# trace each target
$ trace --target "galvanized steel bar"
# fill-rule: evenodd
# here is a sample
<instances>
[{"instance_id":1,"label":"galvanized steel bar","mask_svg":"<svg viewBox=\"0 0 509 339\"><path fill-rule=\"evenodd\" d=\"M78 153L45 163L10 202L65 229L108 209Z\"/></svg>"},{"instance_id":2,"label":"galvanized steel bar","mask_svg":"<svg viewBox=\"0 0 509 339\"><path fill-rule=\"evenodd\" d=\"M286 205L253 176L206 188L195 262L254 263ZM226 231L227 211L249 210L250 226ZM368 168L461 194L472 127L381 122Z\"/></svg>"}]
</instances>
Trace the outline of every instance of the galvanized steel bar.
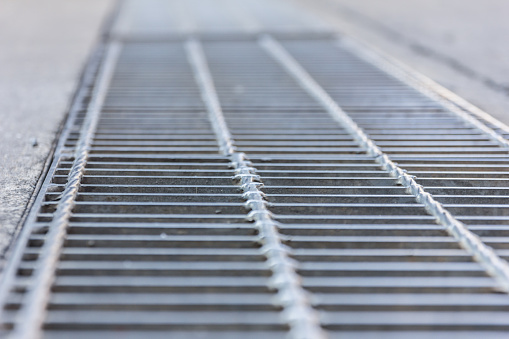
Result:
<instances>
[{"instance_id":1,"label":"galvanized steel bar","mask_svg":"<svg viewBox=\"0 0 509 339\"><path fill-rule=\"evenodd\" d=\"M405 170L400 168L385 154L381 150L348 115L287 51L275 40L268 35L263 37L258 41L262 47L270 55L293 76L296 81L330 113L333 118L351 134L368 154L374 157L381 167L405 187L407 191L416 197L417 201L423 204L429 213L435 217L438 223L444 226L449 233L479 262L490 275L494 277L502 290L509 294L509 264L497 255L492 248L487 245L476 235L469 230L466 225L459 221L428 193L415 181L413 176L408 175Z\"/></svg>"},{"instance_id":2,"label":"galvanized steel bar","mask_svg":"<svg viewBox=\"0 0 509 339\"><path fill-rule=\"evenodd\" d=\"M194 72L195 79L201 90L202 99L205 103L208 109L209 117L218 140L222 153L228 156L233 154L236 151L233 145L234 141L229 131L223 116L219 100L215 94L215 90L212 78L210 74L204 54L200 44L196 39L189 39L186 43L186 48L191 66Z\"/></svg>"},{"instance_id":3,"label":"galvanized steel bar","mask_svg":"<svg viewBox=\"0 0 509 339\"><path fill-rule=\"evenodd\" d=\"M39 263L32 277L32 283L28 289L25 299L16 318L12 338L27 339L36 339L42 337L42 325L46 315L45 311L50 294L51 286L54 280L56 267L67 231L67 227L69 222L84 172L96 127L98 123L101 110L121 47L120 43L112 43L107 49L105 59L100 69L84 123L80 135L75 154L75 158L64 190L59 198L59 203L49 227L41 252Z\"/></svg>"},{"instance_id":4,"label":"galvanized steel bar","mask_svg":"<svg viewBox=\"0 0 509 339\"><path fill-rule=\"evenodd\" d=\"M243 191L243 198L247 200L245 206L252 211L248 215L248 219L255 222L255 226L259 232L259 241L262 245L261 250L267 259L268 263L273 274L270 285L277 290L277 301L283 308L284 317L290 327L290 337L297 339L315 339L326 338L326 334L321 327L318 313L312 308L308 292L304 290L300 283L300 278L296 271L298 265L291 257L291 249L283 244L278 229L278 224L268 209L263 192L259 189L263 186L260 176L256 174L256 170L246 158L245 154L235 152L234 142L225 121L219 101L201 44L195 39L190 39L186 44L189 59L205 103L209 112L210 119L223 153L231 159L231 166L236 170L234 179Z\"/></svg>"}]
</instances>

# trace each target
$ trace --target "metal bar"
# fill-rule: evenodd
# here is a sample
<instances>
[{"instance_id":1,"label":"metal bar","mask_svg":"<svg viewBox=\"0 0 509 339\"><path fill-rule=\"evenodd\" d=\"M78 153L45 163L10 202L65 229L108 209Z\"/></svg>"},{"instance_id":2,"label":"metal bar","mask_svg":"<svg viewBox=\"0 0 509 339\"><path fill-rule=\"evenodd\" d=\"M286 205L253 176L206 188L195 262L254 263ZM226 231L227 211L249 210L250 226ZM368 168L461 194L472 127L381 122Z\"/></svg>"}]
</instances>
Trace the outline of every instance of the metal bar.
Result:
<instances>
[{"instance_id":1,"label":"metal bar","mask_svg":"<svg viewBox=\"0 0 509 339\"><path fill-rule=\"evenodd\" d=\"M272 37L265 35L259 41L260 46L282 66L299 84L303 88L323 106L339 124L343 126L358 141L362 148L380 164L383 168L412 194L416 197L417 201L425 205L428 212L436 218L437 222L444 226L449 233L475 258L497 282L502 290L509 294L509 264L497 255L492 248L488 246L476 235L469 230L466 225L461 222L450 213L415 181L413 176L409 175L392 161L364 132L288 52L276 41ZM477 121L484 127L480 129L494 139L498 140L500 144L509 146L509 142L499 140L500 136Z\"/></svg>"},{"instance_id":2,"label":"metal bar","mask_svg":"<svg viewBox=\"0 0 509 339\"><path fill-rule=\"evenodd\" d=\"M208 110L210 120L218 141L220 148L224 155L229 156L235 153L234 142L223 116L221 106L215 92L214 84L208 68L207 63L199 42L195 39L189 39L186 43L186 49L189 59L190 64L194 72L195 79L201 91L202 99L206 105Z\"/></svg>"},{"instance_id":3,"label":"metal bar","mask_svg":"<svg viewBox=\"0 0 509 339\"><path fill-rule=\"evenodd\" d=\"M104 62L101 66L97 80L97 84L92 94L92 98L88 108L86 117L77 146L74 160L66 186L59 200L59 205L55 213L43 246L39 265L33 275L33 283L27 292L26 298L16 318L12 338L29 339L42 338L42 324L46 315L45 309L49 298L51 286L53 284L55 271L66 233L68 224L82 178L101 110L106 94L121 47L120 43L112 43L107 49Z\"/></svg>"},{"instance_id":4,"label":"metal bar","mask_svg":"<svg viewBox=\"0 0 509 339\"><path fill-rule=\"evenodd\" d=\"M203 50L199 41L191 38L186 44L189 59L204 100L208 110L211 122L224 155L230 157L232 166L235 170L236 174L234 179L244 192L243 196L246 200L246 206L251 210L247 219L254 221L259 233L259 240L263 245L261 249L267 259L273 275L271 279L271 287L277 288L277 301L284 309L284 316L290 327L290 336L295 339L326 338L326 334L321 327L318 315L311 305L307 291L305 291L300 283L300 278L296 271L297 263L291 259L290 249L282 243L281 236L278 231L278 224L268 209L263 192L259 189L262 185L260 177L256 174L256 170L246 158L245 154L235 152L234 142L225 121L219 101Z\"/></svg>"}]
</instances>

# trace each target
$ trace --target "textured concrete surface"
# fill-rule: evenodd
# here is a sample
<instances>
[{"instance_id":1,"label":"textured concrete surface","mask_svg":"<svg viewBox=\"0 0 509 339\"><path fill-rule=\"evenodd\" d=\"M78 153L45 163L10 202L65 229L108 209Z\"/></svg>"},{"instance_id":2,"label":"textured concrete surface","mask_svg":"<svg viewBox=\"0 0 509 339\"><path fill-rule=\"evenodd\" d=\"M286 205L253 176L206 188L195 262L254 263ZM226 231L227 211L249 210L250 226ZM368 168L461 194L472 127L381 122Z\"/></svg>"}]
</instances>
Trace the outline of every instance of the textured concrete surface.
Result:
<instances>
[{"instance_id":1,"label":"textured concrete surface","mask_svg":"<svg viewBox=\"0 0 509 339\"><path fill-rule=\"evenodd\" d=\"M109 0L2 0L0 4L0 255L4 254L5 249L17 227L39 177L75 89L85 62L98 36L100 27L113 3Z\"/></svg>"},{"instance_id":2,"label":"textured concrete surface","mask_svg":"<svg viewBox=\"0 0 509 339\"><path fill-rule=\"evenodd\" d=\"M431 78L504 122L509 124L509 21L506 16L509 11L509 2L505 0L364 0L289 0L306 8L306 10L333 27L352 36L365 41Z\"/></svg>"}]
</instances>

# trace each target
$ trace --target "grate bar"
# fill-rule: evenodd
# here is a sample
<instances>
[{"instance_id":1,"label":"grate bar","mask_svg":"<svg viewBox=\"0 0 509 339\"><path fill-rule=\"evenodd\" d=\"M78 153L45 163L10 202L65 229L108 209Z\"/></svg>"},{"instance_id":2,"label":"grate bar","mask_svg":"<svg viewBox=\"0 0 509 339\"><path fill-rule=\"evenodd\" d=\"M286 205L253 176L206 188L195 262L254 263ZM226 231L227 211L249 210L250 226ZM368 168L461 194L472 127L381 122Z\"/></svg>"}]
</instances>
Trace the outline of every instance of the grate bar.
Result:
<instances>
[{"instance_id":1,"label":"grate bar","mask_svg":"<svg viewBox=\"0 0 509 339\"><path fill-rule=\"evenodd\" d=\"M203 51L198 40L194 39L189 39L186 43L186 49L190 64L194 72L195 79L201 91L202 99L206 105L209 113L209 118L217 138L222 153L227 156L231 156L235 151L233 144L233 139L229 131L221 111L221 106L215 92L213 81L209 71Z\"/></svg>"}]
</instances>

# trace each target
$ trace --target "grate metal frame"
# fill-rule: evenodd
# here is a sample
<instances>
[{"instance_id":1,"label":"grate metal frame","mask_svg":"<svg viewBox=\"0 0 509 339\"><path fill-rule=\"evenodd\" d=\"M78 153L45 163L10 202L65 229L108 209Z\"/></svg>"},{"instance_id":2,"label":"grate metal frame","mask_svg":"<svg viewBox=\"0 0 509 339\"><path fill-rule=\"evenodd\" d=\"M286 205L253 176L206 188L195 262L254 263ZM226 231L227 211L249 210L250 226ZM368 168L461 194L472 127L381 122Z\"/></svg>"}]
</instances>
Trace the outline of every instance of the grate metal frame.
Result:
<instances>
[{"instance_id":1,"label":"grate metal frame","mask_svg":"<svg viewBox=\"0 0 509 339\"><path fill-rule=\"evenodd\" d=\"M445 91L388 63L347 39L334 40L331 34L215 34L211 36L111 37L89 103L69 123L41 192L24 228L0 286L0 315L20 305L14 316L12 338L66 337L70 334L87 337L86 327L95 322L98 335L111 335L111 326L126 326L132 336L165 335L170 327L176 337L201 336L211 329L221 337L257 337L261 332L276 339L287 331L292 338L318 338L350 336L429 337L429 330L438 337L471 329L470 335L496 336L509 328L504 317L508 308L509 274L505 219L506 172L503 161L507 156L507 127L487 117ZM357 107L342 107L343 92L335 93L334 84L322 85L319 75L297 57L298 53L285 46L289 41L323 40L365 59L427 96L430 100L414 97L420 109L449 127L458 122L449 113L465 123L466 128L440 128L434 135L416 134L422 140L406 146L394 136L408 125L433 126L427 117L398 119L411 90L396 86L392 99L403 103L393 116L377 120ZM259 59L227 69L219 52L233 44L244 53L255 53ZM192 73L157 72L168 63L159 59L166 45L177 46L178 52L170 57L187 62ZM386 81L378 74L360 71L347 96L359 101L355 93L371 75L376 86ZM259 84L250 88L227 88L232 81L244 81L247 87L272 72L278 73L271 92ZM119 289L136 293L133 302L126 302L109 291ZM81 291L67 300L61 292ZM481 212L477 219L468 213L472 208ZM162 130L172 124L173 136ZM471 155L486 153L474 163ZM181 82L167 84L170 75ZM139 46L152 52L136 53ZM489 172L481 162L490 160ZM164 95L171 86L171 100ZM207 299L201 291L213 291ZM470 260L470 253L483 267ZM49 293L55 284L59 293ZM460 170L466 162L470 171ZM119 201L107 201L115 194ZM62 280L56 285L57 271ZM123 305L130 311L117 311ZM433 320L439 313L445 319ZM190 319L191 310L198 320Z\"/></svg>"}]
</instances>

